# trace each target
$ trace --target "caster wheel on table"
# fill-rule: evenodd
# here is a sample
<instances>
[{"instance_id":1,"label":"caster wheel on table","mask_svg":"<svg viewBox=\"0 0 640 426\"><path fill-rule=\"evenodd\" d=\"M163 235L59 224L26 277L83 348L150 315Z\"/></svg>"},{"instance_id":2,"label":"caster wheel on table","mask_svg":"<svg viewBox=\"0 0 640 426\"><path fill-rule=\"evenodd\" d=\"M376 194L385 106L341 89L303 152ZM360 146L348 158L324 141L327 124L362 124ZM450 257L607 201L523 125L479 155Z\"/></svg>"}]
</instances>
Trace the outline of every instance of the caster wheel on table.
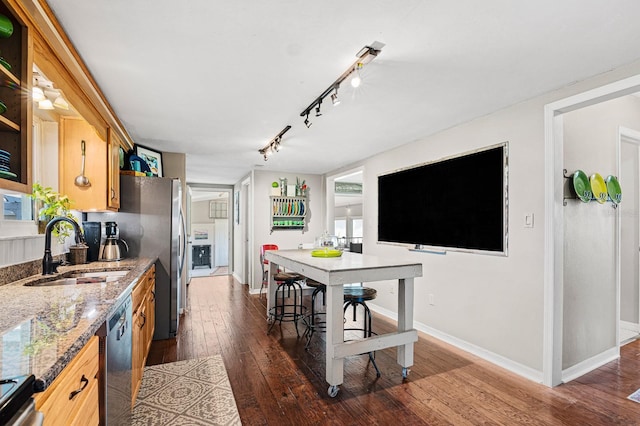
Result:
<instances>
[{"instance_id":1,"label":"caster wheel on table","mask_svg":"<svg viewBox=\"0 0 640 426\"><path fill-rule=\"evenodd\" d=\"M402 375L403 379L407 379L410 371L409 368L405 367L403 367L402 370Z\"/></svg>"},{"instance_id":2,"label":"caster wheel on table","mask_svg":"<svg viewBox=\"0 0 640 426\"><path fill-rule=\"evenodd\" d=\"M339 391L339 386L337 385L333 385L328 387L328 395L332 398L336 397Z\"/></svg>"}]
</instances>

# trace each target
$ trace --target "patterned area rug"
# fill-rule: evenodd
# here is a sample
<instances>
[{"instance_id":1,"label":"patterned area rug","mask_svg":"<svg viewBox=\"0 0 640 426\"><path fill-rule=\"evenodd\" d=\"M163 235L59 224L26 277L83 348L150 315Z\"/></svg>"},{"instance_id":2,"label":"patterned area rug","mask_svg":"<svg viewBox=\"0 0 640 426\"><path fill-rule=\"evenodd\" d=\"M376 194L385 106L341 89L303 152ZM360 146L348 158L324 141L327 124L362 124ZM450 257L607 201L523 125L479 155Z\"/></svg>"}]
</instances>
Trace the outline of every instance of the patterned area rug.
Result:
<instances>
[{"instance_id":1,"label":"patterned area rug","mask_svg":"<svg viewBox=\"0 0 640 426\"><path fill-rule=\"evenodd\" d=\"M640 403L640 389L639 389L627 397L629 399L636 402Z\"/></svg>"},{"instance_id":2,"label":"patterned area rug","mask_svg":"<svg viewBox=\"0 0 640 426\"><path fill-rule=\"evenodd\" d=\"M241 423L230 384L221 356L216 355L205 359L182 361L145 367L142 383L133 412L132 426L145 425L149 426L168 425L176 426L185 425L241 425Z\"/></svg>"}]
</instances>

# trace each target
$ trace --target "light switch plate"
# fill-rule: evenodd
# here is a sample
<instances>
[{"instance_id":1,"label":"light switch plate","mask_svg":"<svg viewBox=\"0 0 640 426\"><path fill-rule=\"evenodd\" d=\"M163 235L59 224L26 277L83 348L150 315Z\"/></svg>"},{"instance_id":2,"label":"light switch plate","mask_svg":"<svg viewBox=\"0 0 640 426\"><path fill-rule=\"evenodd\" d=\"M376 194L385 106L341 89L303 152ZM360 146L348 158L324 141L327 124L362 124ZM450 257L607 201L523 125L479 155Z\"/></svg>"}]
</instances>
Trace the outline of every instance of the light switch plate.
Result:
<instances>
[{"instance_id":1,"label":"light switch plate","mask_svg":"<svg viewBox=\"0 0 640 426\"><path fill-rule=\"evenodd\" d=\"M534 214L532 213L527 213L526 215L525 213L524 224L525 228L533 228L534 226Z\"/></svg>"}]
</instances>

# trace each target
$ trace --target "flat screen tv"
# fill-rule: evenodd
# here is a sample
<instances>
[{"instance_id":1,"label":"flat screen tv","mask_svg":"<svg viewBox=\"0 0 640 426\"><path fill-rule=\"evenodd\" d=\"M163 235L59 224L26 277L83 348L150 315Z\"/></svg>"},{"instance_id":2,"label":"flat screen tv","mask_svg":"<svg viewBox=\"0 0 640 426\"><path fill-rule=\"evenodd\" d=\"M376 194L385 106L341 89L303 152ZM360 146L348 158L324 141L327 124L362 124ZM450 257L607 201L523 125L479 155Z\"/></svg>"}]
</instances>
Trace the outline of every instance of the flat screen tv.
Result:
<instances>
[{"instance_id":1,"label":"flat screen tv","mask_svg":"<svg viewBox=\"0 0 640 426\"><path fill-rule=\"evenodd\" d=\"M438 251L455 250L507 255L508 159L508 142L476 151L392 172L378 176L378 241L383 242L415 245L415 249L434 249Z\"/></svg>"}]
</instances>

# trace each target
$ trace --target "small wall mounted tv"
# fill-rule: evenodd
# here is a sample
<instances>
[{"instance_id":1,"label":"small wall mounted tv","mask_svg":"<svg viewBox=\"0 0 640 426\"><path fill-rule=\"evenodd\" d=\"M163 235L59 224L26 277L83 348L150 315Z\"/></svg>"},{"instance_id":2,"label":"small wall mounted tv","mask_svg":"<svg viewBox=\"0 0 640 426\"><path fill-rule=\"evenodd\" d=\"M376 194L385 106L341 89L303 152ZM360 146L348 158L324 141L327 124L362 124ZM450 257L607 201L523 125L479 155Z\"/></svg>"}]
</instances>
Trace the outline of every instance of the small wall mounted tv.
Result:
<instances>
[{"instance_id":1,"label":"small wall mounted tv","mask_svg":"<svg viewBox=\"0 0 640 426\"><path fill-rule=\"evenodd\" d=\"M421 249L443 252L449 250L477 252L488 254L507 255L508 217L508 142L456 156L410 167L378 176L378 242L387 243L409 244Z\"/></svg>"}]
</instances>

